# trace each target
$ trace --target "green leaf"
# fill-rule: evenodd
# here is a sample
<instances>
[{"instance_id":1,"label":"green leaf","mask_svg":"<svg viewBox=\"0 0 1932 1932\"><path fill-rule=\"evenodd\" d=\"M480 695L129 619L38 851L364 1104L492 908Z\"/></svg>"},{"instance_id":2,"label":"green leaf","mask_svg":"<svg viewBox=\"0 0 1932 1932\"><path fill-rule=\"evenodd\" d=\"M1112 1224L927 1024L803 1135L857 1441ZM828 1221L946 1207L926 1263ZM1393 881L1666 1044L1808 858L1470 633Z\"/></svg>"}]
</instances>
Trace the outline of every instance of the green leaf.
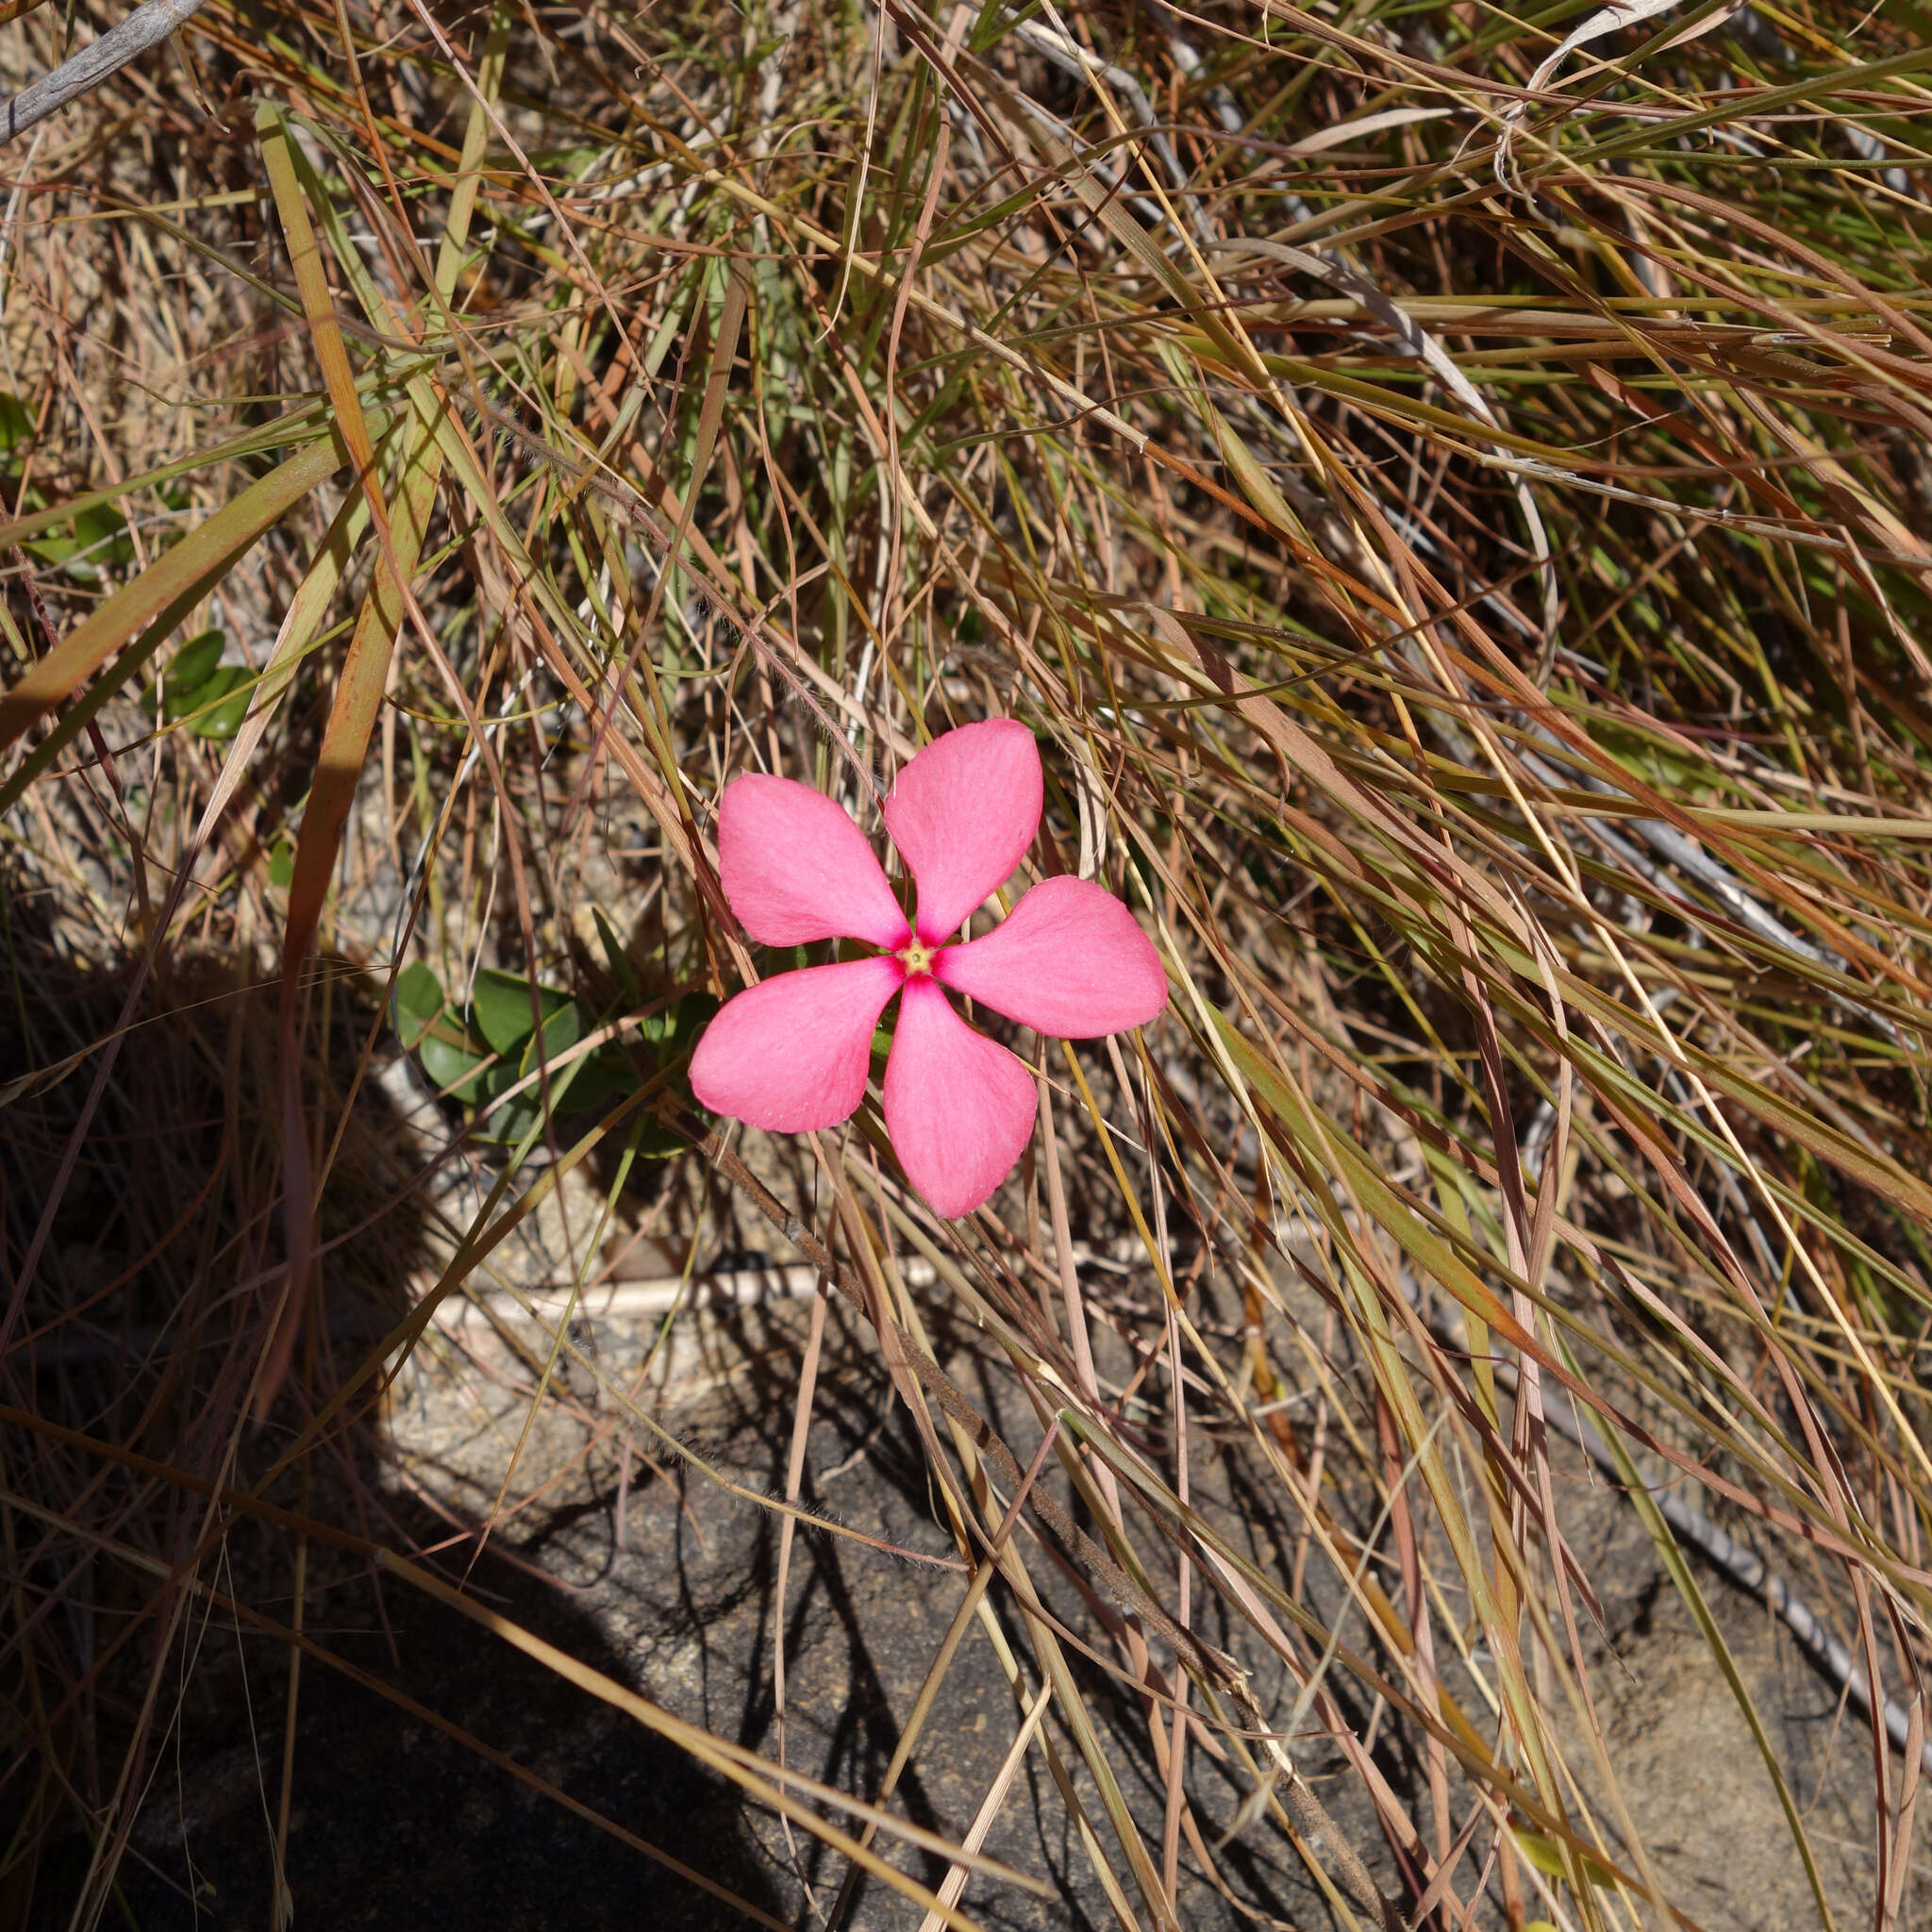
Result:
<instances>
[{"instance_id":1,"label":"green leaf","mask_svg":"<svg viewBox=\"0 0 1932 1932\"><path fill-rule=\"evenodd\" d=\"M482 1098L483 1082L476 1077L483 1058L439 1033L431 1030L422 1037L418 1052L425 1074L447 1097L468 1106ZM492 1074L502 1069L491 1069Z\"/></svg>"},{"instance_id":2,"label":"green leaf","mask_svg":"<svg viewBox=\"0 0 1932 1932\"><path fill-rule=\"evenodd\" d=\"M445 996L439 977L425 962L413 960L397 978L395 990L395 1008L399 1023L398 1031L406 1049L416 1050L444 1009Z\"/></svg>"},{"instance_id":3,"label":"green leaf","mask_svg":"<svg viewBox=\"0 0 1932 1932\"><path fill-rule=\"evenodd\" d=\"M292 880L294 857L292 847L287 839L278 840L271 858L269 867L269 877L271 884L285 891Z\"/></svg>"},{"instance_id":4,"label":"green leaf","mask_svg":"<svg viewBox=\"0 0 1932 1932\"><path fill-rule=\"evenodd\" d=\"M620 1047L612 1045L591 1056L570 1086L562 1104L573 1111L592 1109L615 1096L634 1092L640 1084L639 1074Z\"/></svg>"},{"instance_id":5,"label":"green leaf","mask_svg":"<svg viewBox=\"0 0 1932 1932\"><path fill-rule=\"evenodd\" d=\"M534 1031L530 981L522 975L492 970L478 972L472 992L471 1019L475 1026L492 1050L508 1058L516 1056ZM538 987L539 1002L546 1020L570 1004L570 995L555 988Z\"/></svg>"},{"instance_id":6,"label":"green leaf","mask_svg":"<svg viewBox=\"0 0 1932 1932\"><path fill-rule=\"evenodd\" d=\"M1520 1854L1537 1870L1548 1877L1568 1879L1568 1869L1564 1848L1554 1840L1516 1825L1511 1834ZM1587 1853L1579 1853L1583 1868L1591 1883L1608 1889L1614 1884L1614 1878L1607 1867Z\"/></svg>"},{"instance_id":7,"label":"green leaf","mask_svg":"<svg viewBox=\"0 0 1932 1932\"><path fill-rule=\"evenodd\" d=\"M95 503L75 514L71 535L50 535L25 542L22 547L42 560L63 570L67 575L80 581L94 581L103 570L127 564L134 553L125 516L110 503Z\"/></svg>"},{"instance_id":8,"label":"green leaf","mask_svg":"<svg viewBox=\"0 0 1932 1932\"><path fill-rule=\"evenodd\" d=\"M170 661L163 681L170 694L192 692L200 687L219 667L225 645L225 634L217 627L198 634L183 644Z\"/></svg>"},{"instance_id":9,"label":"green leaf","mask_svg":"<svg viewBox=\"0 0 1932 1932\"><path fill-rule=\"evenodd\" d=\"M158 714L165 722L183 722L193 734L210 740L232 740L243 722L257 677L246 666L221 664L227 639L220 629L210 629L195 635L177 650L157 685L142 694L140 703L151 717Z\"/></svg>"},{"instance_id":10,"label":"green leaf","mask_svg":"<svg viewBox=\"0 0 1932 1932\"><path fill-rule=\"evenodd\" d=\"M715 994L701 991L687 994L678 1002L677 1010L676 1039L682 1044L693 1044L721 1008L723 1003Z\"/></svg>"},{"instance_id":11,"label":"green leaf","mask_svg":"<svg viewBox=\"0 0 1932 1932\"><path fill-rule=\"evenodd\" d=\"M102 503L76 513L74 525L75 538L85 547L107 546L104 561L124 562L131 559L134 553L125 515L113 504Z\"/></svg>"},{"instance_id":12,"label":"green leaf","mask_svg":"<svg viewBox=\"0 0 1932 1932\"><path fill-rule=\"evenodd\" d=\"M985 0L971 35L970 43L974 53L983 53L1005 34L1041 12L1041 0L1028 0L1009 16L1002 16L1000 0Z\"/></svg>"},{"instance_id":13,"label":"green leaf","mask_svg":"<svg viewBox=\"0 0 1932 1932\"><path fill-rule=\"evenodd\" d=\"M628 1006L634 1008L641 1003L641 996L626 950L600 908L592 908L592 914L607 960Z\"/></svg>"},{"instance_id":14,"label":"green leaf","mask_svg":"<svg viewBox=\"0 0 1932 1932\"><path fill-rule=\"evenodd\" d=\"M0 391L0 452L10 452L32 437L35 425L33 416L18 396L10 392Z\"/></svg>"},{"instance_id":15,"label":"green leaf","mask_svg":"<svg viewBox=\"0 0 1932 1932\"><path fill-rule=\"evenodd\" d=\"M613 1098L635 1091L641 1081L622 1049L613 1044L561 1071L552 1086L551 1103L554 1115L579 1114L598 1108ZM488 1118L478 1130L480 1139L512 1143L521 1141L542 1118L542 1094L534 1086ZM534 1035L520 1069L499 1065L483 1077L481 1097L485 1102L503 1093L536 1071ZM561 1053L581 1027L588 1026L588 1019L575 1003L544 1024L544 1040L551 1052Z\"/></svg>"},{"instance_id":16,"label":"green leaf","mask_svg":"<svg viewBox=\"0 0 1932 1932\"><path fill-rule=\"evenodd\" d=\"M519 1142L541 1119L541 1108L534 1089L488 1115L475 1128L477 1138L492 1141ZM496 1100L516 1085L524 1075L516 1066L498 1063L481 1076L475 1092L458 1096L483 1104Z\"/></svg>"},{"instance_id":17,"label":"green leaf","mask_svg":"<svg viewBox=\"0 0 1932 1932\"><path fill-rule=\"evenodd\" d=\"M1562 1878L1566 1868L1560 1848L1552 1840L1541 1835L1517 1827L1512 1833L1519 1854L1535 1869L1547 1876Z\"/></svg>"},{"instance_id":18,"label":"green leaf","mask_svg":"<svg viewBox=\"0 0 1932 1932\"><path fill-rule=\"evenodd\" d=\"M651 1122L641 1126L637 1142L637 1158L651 1159L667 1159L688 1151L689 1145L681 1137L660 1124ZM703 1117L703 1109L693 1108Z\"/></svg>"},{"instance_id":19,"label":"green leaf","mask_svg":"<svg viewBox=\"0 0 1932 1932\"><path fill-rule=\"evenodd\" d=\"M674 1005L641 1022L641 1030L646 1040L661 1049L684 1050L692 1044L720 1008L721 1002L709 992L697 991L686 994Z\"/></svg>"},{"instance_id":20,"label":"green leaf","mask_svg":"<svg viewBox=\"0 0 1932 1932\"><path fill-rule=\"evenodd\" d=\"M222 666L192 694L185 722L189 729L201 738L224 741L234 738L242 724L257 680L255 674L242 666Z\"/></svg>"},{"instance_id":21,"label":"green leaf","mask_svg":"<svg viewBox=\"0 0 1932 1932\"><path fill-rule=\"evenodd\" d=\"M540 1109L530 1096L525 1095L510 1105L491 1114L475 1129L476 1139L487 1141L514 1144L523 1141L538 1124L541 1118Z\"/></svg>"},{"instance_id":22,"label":"green leaf","mask_svg":"<svg viewBox=\"0 0 1932 1932\"><path fill-rule=\"evenodd\" d=\"M570 999L553 1013L547 1011L541 1030L530 1030L530 1037L521 1058L521 1074L525 1075L538 1071L542 1059L555 1060L590 1032L592 1022L579 1003ZM527 1020L527 986L523 989ZM571 1101L575 1106L575 1093L573 1088ZM541 1056L538 1053L541 1039Z\"/></svg>"}]
</instances>

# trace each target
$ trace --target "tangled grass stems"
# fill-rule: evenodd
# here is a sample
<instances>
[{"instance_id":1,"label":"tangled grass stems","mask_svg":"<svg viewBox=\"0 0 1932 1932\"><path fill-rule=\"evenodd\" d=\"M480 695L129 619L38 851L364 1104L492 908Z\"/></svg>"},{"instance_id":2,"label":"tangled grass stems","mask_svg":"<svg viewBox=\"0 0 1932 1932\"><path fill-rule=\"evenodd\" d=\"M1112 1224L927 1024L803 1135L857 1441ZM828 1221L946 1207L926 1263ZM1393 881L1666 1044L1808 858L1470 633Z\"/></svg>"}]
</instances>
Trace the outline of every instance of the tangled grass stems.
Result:
<instances>
[{"instance_id":1,"label":"tangled grass stems","mask_svg":"<svg viewBox=\"0 0 1932 1932\"><path fill-rule=\"evenodd\" d=\"M1043 1766L1078 1866L1053 1879L1131 1927L1290 1910L1250 1847L1287 1845L1336 1922L1610 1927L1700 1918L1603 1702L1614 1672L1555 1432L1602 1443L1740 1713L1822 1924L1909 1916L1927 1649L1928 1003L1931 486L1923 9L1907 2L1485 12L1459 5L965 8L433 10L413 0L265 11L208 0L171 45L94 84L16 149L0 233L5 1116L1 1900L92 1926L110 1909L209 1608L275 1630L289 1657L272 1919L286 1922L310 1572L350 1511L358 1551L419 1548L374 1396L536 1229L544 1285L590 1292L612 1231L669 1230L693 1267L755 1203L851 1298L926 1459L959 1625L919 1693L926 1711L970 1640L1013 1687L1012 1748L972 1831L926 1832L934 1884L849 1837L774 1749L677 1734L786 1818L786 1913L856 1899L836 1848L945 1922L1048 1881L982 1852L1022 1762ZM1043 745L1049 813L1031 868L1103 877L1158 938L1174 997L1145 1037L1041 1054L1041 1133L1012 1183L973 1221L939 1224L897 1182L874 1107L803 1151L710 1137L640 1185L694 1007L757 968L717 891L709 817L731 774L774 769L834 790L868 824L895 769L939 730L990 713L1024 719ZM1825 1860L1726 1613L1676 1548L1674 1521L1797 1577L1869 1726L1863 1876ZM562 1324L508 1373L526 1416L462 1536L472 1544L654 1411ZM48 11L9 12L0 78L28 89L69 51ZM956 1330L1045 1454L1001 1434L939 1362ZM580 1454L541 1475L521 1459L548 1415L585 1428ZM1635 1457L1700 1486L1703 1503L1654 1509ZM808 1525L799 1447L776 1514ZM477 1585L409 1570L479 1617ZM823 1314L793 1433L808 1441ZM928 1728L888 1777L949 1748Z\"/></svg>"}]
</instances>

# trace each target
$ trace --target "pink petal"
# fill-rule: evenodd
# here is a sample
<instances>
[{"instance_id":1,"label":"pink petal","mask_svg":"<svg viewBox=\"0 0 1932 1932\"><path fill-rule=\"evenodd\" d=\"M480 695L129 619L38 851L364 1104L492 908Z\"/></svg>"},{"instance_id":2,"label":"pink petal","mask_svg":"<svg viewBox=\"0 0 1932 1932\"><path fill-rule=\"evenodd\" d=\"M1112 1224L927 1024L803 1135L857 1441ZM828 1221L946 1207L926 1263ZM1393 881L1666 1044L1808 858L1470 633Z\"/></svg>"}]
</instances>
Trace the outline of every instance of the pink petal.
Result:
<instances>
[{"instance_id":1,"label":"pink petal","mask_svg":"<svg viewBox=\"0 0 1932 1932\"><path fill-rule=\"evenodd\" d=\"M892 1147L908 1179L936 1211L946 1218L964 1217L988 1199L1011 1170L1028 1141L1037 1107L1035 1077L1008 1050L967 1026L931 978L924 974L908 980L884 1083L884 1113Z\"/></svg>"},{"instance_id":2,"label":"pink petal","mask_svg":"<svg viewBox=\"0 0 1932 1932\"><path fill-rule=\"evenodd\" d=\"M891 952L906 945L911 932L874 854L846 811L836 801L800 783L770 775L748 774L733 778L721 800L718 827L721 881L733 910L752 938L767 945L793 945L839 936L864 940Z\"/></svg>"},{"instance_id":3,"label":"pink petal","mask_svg":"<svg viewBox=\"0 0 1932 1932\"><path fill-rule=\"evenodd\" d=\"M1092 881L1059 875L1034 887L992 933L936 955L933 976L996 1011L1050 1036L1091 1039L1145 1024L1163 1008L1169 990L1158 954L1121 900Z\"/></svg>"},{"instance_id":4,"label":"pink petal","mask_svg":"<svg viewBox=\"0 0 1932 1932\"><path fill-rule=\"evenodd\" d=\"M705 1108L771 1131L800 1132L828 1127L848 1119L865 1095L873 1036L881 1012L904 978L904 970L895 959L881 958L786 972L737 994L718 1012L700 1040L689 1069L692 1091Z\"/></svg>"},{"instance_id":5,"label":"pink petal","mask_svg":"<svg viewBox=\"0 0 1932 1932\"><path fill-rule=\"evenodd\" d=\"M887 829L918 884L918 935L928 945L944 940L1011 874L1035 836L1042 804L1042 774L1037 747L1027 727L1012 720L991 720L960 727L939 737L905 767L883 808Z\"/></svg>"}]
</instances>

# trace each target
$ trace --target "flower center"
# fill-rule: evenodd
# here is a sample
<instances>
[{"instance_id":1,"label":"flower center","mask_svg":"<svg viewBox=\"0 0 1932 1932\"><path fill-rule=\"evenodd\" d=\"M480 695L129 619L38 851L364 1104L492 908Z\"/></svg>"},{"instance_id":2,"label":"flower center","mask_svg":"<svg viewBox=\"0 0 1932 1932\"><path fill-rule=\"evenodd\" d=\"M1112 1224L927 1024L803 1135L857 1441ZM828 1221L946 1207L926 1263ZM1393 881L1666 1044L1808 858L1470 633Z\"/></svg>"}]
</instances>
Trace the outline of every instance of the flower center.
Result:
<instances>
[{"instance_id":1,"label":"flower center","mask_svg":"<svg viewBox=\"0 0 1932 1932\"><path fill-rule=\"evenodd\" d=\"M908 976L929 974L937 948L921 943L916 939L894 955L906 967Z\"/></svg>"}]
</instances>

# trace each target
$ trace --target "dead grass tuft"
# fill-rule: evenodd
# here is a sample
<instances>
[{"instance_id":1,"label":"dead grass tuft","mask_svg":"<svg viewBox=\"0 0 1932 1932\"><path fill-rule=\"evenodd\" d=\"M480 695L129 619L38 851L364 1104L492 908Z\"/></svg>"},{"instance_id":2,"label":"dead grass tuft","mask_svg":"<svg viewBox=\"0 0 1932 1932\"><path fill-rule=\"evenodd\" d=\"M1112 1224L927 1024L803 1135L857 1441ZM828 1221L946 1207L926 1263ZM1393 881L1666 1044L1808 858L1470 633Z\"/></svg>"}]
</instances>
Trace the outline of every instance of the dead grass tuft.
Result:
<instances>
[{"instance_id":1,"label":"dead grass tuft","mask_svg":"<svg viewBox=\"0 0 1932 1932\"><path fill-rule=\"evenodd\" d=\"M824 9L252 8L210 0L179 35L13 142L0 224L2 1040L1 1917L108 1915L207 1632L240 1624L281 1645L283 1730L340 1658L310 1630L309 1553L449 1610L464 1642L508 1645L786 1820L793 1862L754 1918L843 1910L857 1871L952 1924L1064 1881L1135 1927L1285 1909L1266 1873L1290 1845L1340 1924L1610 1927L1703 1917L1639 1826L1624 1747L1603 1720L1598 1578L1566 1541L1574 1440L1614 1469L1745 1719L1824 1924L1907 1911L1928 1649L1928 1088L1932 308L1924 286L1924 21L1914 4L1487 12L1462 4ZM874 828L876 791L930 735L988 713L1024 720L1049 772L1037 869L1102 878L1158 937L1174 998L1145 1036L1038 1053L1043 1133L991 1208L943 1224L899 1184L874 1108L809 1145L712 1131L676 1099L694 1033L753 965L716 887L710 814L732 773L773 769L829 789ZM1013 1757L1062 1810L1074 1877L981 1850L1006 1798L930 1832L893 1790L949 1746L917 1717L888 1776L838 1790L782 1766L786 1621L825 1303L788 1379L801 1415L782 1494L743 1483L668 1423L661 1367L704 1280L750 1246L835 1283L918 1437L958 1616L927 1688L985 1641L1012 1687ZM538 1486L574 1480L533 1447L549 1411L584 1422L583 1469L615 1441L777 1514L774 1730L709 1733L513 1616L468 1567ZM1866 1730L1867 1878L1821 1865L1780 1737L1755 1706L1712 1555L1782 1608ZM487 1493L433 1529L378 1481L384 1391L412 1350L510 1406ZM613 1369L572 1318L647 1248L682 1289L641 1374ZM20 86L58 65L70 21L46 8L0 26L0 71ZM283 1925L293 1751L258 1775ZM616 1808L537 1783L636 1846ZM464 1342L467 1299L508 1353Z\"/></svg>"}]
</instances>

